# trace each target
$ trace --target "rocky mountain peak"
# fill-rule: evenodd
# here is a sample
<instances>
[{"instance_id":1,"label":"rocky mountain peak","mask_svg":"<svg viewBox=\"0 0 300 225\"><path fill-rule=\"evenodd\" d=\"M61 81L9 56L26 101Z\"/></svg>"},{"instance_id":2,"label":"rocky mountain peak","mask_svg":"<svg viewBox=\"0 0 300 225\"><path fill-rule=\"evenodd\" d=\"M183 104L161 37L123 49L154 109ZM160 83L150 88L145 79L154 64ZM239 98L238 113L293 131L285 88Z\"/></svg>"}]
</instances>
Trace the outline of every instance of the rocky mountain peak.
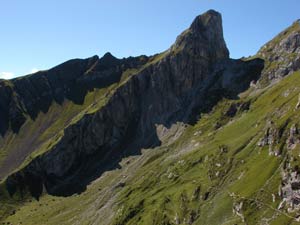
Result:
<instances>
[{"instance_id":1,"label":"rocky mountain peak","mask_svg":"<svg viewBox=\"0 0 300 225\"><path fill-rule=\"evenodd\" d=\"M213 27L221 25L222 27L222 18L220 13L216 11L212 10L210 10L200 15L195 18L190 27L194 32L201 31L203 28L208 27Z\"/></svg>"},{"instance_id":2,"label":"rocky mountain peak","mask_svg":"<svg viewBox=\"0 0 300 225\"><path fill-rule=\"evenodd\" d=\"M106 61L114 61L118 59L109 52L108 52L106 53L105 53L101 59L101 60Z\"/></svg>"},{"instance_id":3,"label":"rocky mountain peak","mask_svg":"<svg viewBox=\"0 0 300 225\"><path fill-rule=\"evenodd\" d=\"M174 51L182 50L186 50L192 52L196 55L199 55L204 58L208 58L213 60L224 59L229 58L229 52L226 45L223 35L222 20L221 14L213 10L210 10L205 13L196 17L190 27L177 37L176 43L170 48Z\"/></svg>"}]
</instances>

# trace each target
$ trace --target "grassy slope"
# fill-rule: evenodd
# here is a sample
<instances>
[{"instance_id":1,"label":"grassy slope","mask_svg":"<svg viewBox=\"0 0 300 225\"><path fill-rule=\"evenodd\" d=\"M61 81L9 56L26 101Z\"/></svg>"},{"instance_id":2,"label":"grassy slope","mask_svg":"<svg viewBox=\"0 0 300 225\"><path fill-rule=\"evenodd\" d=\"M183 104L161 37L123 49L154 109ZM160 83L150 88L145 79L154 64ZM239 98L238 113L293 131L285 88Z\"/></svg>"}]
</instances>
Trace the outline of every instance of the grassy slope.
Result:
<instances>
[{"instance_id":1,"label":"grassy slope","mask_svg":"<svg viewBox=\"0 0 300 225\"><path fill-rule=\"evenodd\" d=\"M92 183L84 193L65 198L50 196L46 194L38 201L27 198L26 203L20 202L20 207L16 207L18 200L5 200L7 206L10 202L14 206L5 212L11 214L4 222L30 224L175 224L175 217L181 223L188 221L190 217L194 217L196 224L243 224L242 218L232 212L233 205L243 201L242 213L247 224L260 224L267 220L271 224L296 224L292 214L276 210L280 200L278 193L278 188L281 180L280 171L282 164L289 152L284 148L282 156L278 157L269 155L268 147L261 148L257 146L258 140L263 136L267 120L275 120L275 126L279 128L288 121L287 129L299 120L298 111L294 110L300 90L300 73L295 73L272 87L254 94L244 93L239 101L252 101L250 110L246 112L241 112L232 119L225 117L224 113L232 102L225 99L218 104L210 114L203 115L196 125L187 127L185 132L175 143L152 150L145 150L142 156L130 157L122 161L122 169L108 172ZM214 128L217 121L224 125L218 129ZM112 219L112 207L116 213ZM300 151L299 145L293 152ZM275 203L271 198L275 194Z\"/></svg>"}]
</instances>

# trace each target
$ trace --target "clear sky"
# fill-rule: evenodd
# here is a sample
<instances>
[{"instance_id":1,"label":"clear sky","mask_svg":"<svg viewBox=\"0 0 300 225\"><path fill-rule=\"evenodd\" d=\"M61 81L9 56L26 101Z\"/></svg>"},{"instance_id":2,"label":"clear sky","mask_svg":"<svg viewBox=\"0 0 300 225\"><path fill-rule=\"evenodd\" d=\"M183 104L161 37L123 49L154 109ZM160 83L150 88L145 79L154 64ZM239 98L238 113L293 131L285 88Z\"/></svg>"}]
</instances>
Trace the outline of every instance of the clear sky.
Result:
<instances>
[{"instance_id":1,"label":"clear sky","mask_svg":"<svg viewBox=\"0 0 300 225\"><path fill-rule=\"evenodd\" d=\"M223 17L224 36L233 59L254 54L262 45L293 22L300 17L300 0L0 0L0 77L6 78L28 74L37 70L47 69L72 58L86 58L97 54L101 56L108 51L117 57L137 56L143 54L150 55L167 49L174 41L177 35L189 26L196 16L210 9L214 9L222 13Z\"/></svg>"}]
</instances>

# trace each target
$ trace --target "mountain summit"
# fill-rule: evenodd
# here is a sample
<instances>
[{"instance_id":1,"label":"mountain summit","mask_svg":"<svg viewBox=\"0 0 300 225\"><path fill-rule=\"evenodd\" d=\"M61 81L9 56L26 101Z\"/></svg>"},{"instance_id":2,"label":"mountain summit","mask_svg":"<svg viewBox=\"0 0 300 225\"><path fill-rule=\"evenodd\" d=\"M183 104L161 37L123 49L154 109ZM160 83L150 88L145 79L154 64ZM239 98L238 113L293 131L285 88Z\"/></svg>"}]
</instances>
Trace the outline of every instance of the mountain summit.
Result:
<instances>
[{"instance_id":1,"label":"mountain summit","mask_svg":"<svg viewBox=\"0 0 300 225\"><path fill-rule=\"evenodd\" d=\"M209 10L209 11L195 18L189 29L185 30L177 39L175 44L173 45L172 49L176 51L176 49L187 49L191 51L196 55L205 58L209 58L213 60L224 59L229 58L229 53L224 40L223 35L222 21L221 14L213 10Z\"/></svg>"},{"instance_id":2,"label":"mountain summit","mask_svg":"<svg viewBox=\"0 0 300 225\"><path fill-rule=\"evenodd\" d=\"M296 224L299 219L300 200L299 113L299 27L296 23L269 42L253 57L236 60L229 58L229 52L224 41L221 15L212 9L195 19L189 28L178 36L175 43L166 51L153 56L142 56L119 59L107 52L101 59L97 55L87 59L73 59L48 70L10 80L0 80L0 181L0 221L7 224L101 224L105 225L152 224Z\"/></svg>"}]
</instances>

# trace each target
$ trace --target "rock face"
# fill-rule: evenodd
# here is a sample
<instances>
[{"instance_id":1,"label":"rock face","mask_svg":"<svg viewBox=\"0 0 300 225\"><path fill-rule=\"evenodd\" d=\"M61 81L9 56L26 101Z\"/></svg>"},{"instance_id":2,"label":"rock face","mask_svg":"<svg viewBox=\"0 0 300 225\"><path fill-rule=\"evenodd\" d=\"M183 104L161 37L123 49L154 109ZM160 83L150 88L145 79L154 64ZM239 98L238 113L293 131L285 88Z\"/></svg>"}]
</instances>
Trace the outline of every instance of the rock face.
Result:
<instances>
[{"instance_id":1,"label":"rock face","mask_svg":"<svg viewBox=\"0 0 300 225\"><path fill-rule=\"evenodd\" d=\"M298 128L296 124L293 124L290 129L289 134L289 136L286 142L287 146L288 149L293 150L296 146L296 145L300 143L299 132Z\"/></svg>"},{"instance_id":2,"label":"rock face","mask_svg":"<svg viewBox=\"0 0 300 225\"><path fill-rule=\"evenodd\" d=\"M278 80L287 75L291 74L300 69L300 25L299 21L296 21L288 28L277 36L272 40L262 47L256 56L263 58L266 62L266 66L264 72L263 70L262 79L266 80L270 82Z\"/></svg>"},{"instance_id":3,"label":"rock face","mask_svg":"<svg viewBox=\"0 0 300 225\"><path fill-rule=\"evenodd\" d=\"M191 53L195 54L199 58L204 58L214 61L220 59L229 58L229 52L226 46L223 36L222 19L220 14L215 11L211 10L199 16L194 20L189 29L185 30L182 34L177 37L175 44L171 47L171 51L187 50Z\"/></svg>"},{"instance_id":4,"label":"rock face","mask_svg":"<svg viewBox=\"0 0 300 225\"><path fill-rule=\"evenodd\" d=\"M268 121L270 122L267 122L267 127L264 136L259 140L260 141L256 144L260 147L266 146L267 145L271 147L272 145L276 144L279 140L279 131L274 127L274 123L272 121Z\"/></svg>"},{"instance_id":5,"label":"rock face","mask_svg":"<svg viewBox=\"0 0 300 225\"><path fill-rule=\"evenodd\" d=\"M283 208L285 204L287 207L289 212L295 211L300 209L300 177L298 172L287 173L283 172L283 182L282 180L283 185L281 189L281 197L283 198L282 202L279 207L279 208Z\"/></svg>"},{"instance_id":6,"label":"rock face","mask_svg":"<svg viewBox=\"0 0 300 225\"><path fill-rule=\"evenodd\" d=\"M247 89L251 81L258 79L263 66L263 60L255 60L246 62L239 60L231 60L223 38L221 14L211 10L195 19L190 28L183 32L177 39L175 44L156 62L147 66L116 90L105 106L98 111L84 116L81 120L65 129L63 137L52 149L36 158L23 169L9 176L6 183L9 191L12 195L18 190L23 191L27 186L32 195L38 198L44 187L49 193L57 195L66 195L82 191L88 183L101 173L106 167L117 165L119 158L128 154L139 153L142 148L154 147L160 145L160 139L156 132L156 125L162 125L168 127L177 122L192 123L195 118L201 112L209 111L213 105L223 97L236 98L239 93ZM121 70L119 60L111 59L111 55L107 55L99 61L96 57L86 60L81 72L77 74L76 80L88 86L96 80L106 78L111 82L117 80ZM138 65L143 63L133 58L131 63L125 68ZM48 76L36 75L41 80ZM111 74L116 74L116 79L111 78ZM113 64L107 66L106 59ZM128 59L124 61L128 63Z\"/></svg>"}]
</instances>

